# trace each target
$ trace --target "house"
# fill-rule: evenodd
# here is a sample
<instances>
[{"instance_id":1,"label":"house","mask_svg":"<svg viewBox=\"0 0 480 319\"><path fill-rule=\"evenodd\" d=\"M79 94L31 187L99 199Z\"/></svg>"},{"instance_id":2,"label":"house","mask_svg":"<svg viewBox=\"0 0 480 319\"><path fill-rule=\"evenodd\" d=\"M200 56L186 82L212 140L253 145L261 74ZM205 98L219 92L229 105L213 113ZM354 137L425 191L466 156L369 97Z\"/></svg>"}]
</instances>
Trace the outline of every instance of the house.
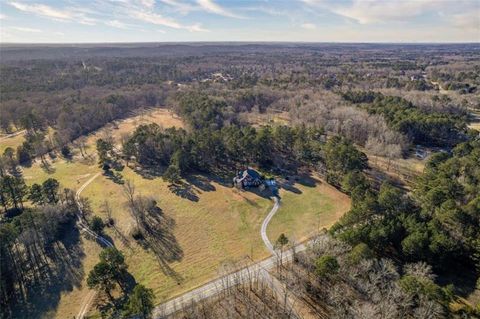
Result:
<instances>
[{"instance_id":1,"label":"house","mask_svg":"<svg viewBox=\"0 0 480 319\"><path fill-rule=\"evenodd\" d=\"M415 75L417 74L410 76L410 80L413 81L417 81L423 78L419 75Z\"/></svg>"},{"instance_id":2,"label":"house","mask_svg":"<svg viewBox=\"0 0 480 319\"><path fill-rule=\"evenodd\" d=\"M427 157L428 153L425 149L418 145L417 144L415 151L415 156L418 158L423 160L424 159Z\"/></svg>"},{"instance_id":3,"label":"house","mask_svg":"<svg viewBox=\"0 0 480 319\"><path fill-rule=\"evenodd\" d=\"M263 177L258 172L251 168L247 168L247 169L243 171L239 171L236 177L234 177L233 182L236 187L241 188L253 187L257 187L263 184Z\"/></svg>"}]
</instances>

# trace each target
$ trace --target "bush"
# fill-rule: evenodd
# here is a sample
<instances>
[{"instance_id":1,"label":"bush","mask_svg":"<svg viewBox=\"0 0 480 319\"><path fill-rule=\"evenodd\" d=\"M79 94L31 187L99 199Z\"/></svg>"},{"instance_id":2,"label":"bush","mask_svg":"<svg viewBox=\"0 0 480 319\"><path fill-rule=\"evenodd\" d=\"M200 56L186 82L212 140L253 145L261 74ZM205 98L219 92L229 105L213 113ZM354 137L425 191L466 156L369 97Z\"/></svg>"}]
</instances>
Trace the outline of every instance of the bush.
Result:
<instances>
[{"instance_id":1,"label":"bush","mask_svg":"<svg viewBox=\"0 0 480 319\"><path fill-rule=\"evenodd\" d=\"M369 259L374 257L374 254L372 250L364 243L359 243L352 249L348 255L348 262L353 265L359 264L363 259Z\"/></svg>"},{"instance_id":2,"label":"bush","mask_svg":"<svg viewBox=\"0 0 480 319\"><path fill-rule=\"evenodd\" d=\"M323 277L329 277L337 273L340 267L338 262L336 258L332 256L328 255L327 255L320 257L316 260L315 265L315 271L318 276Z\"/></svg>"},{"instance_id":3,"label":"bush","mask_svg":"<svg viewBox=\"0 0 480 319\"><path fill-rule=\"evenodd\" d=\"M91 230L98 234L100 234L102 233L105 226L104 222L103 221L100 217L96 216L94 216L91 221L90 224L90 226Z\"/></svg>"},{"instance_id":4,"label":"bush","mask_svg":"<svg viewBox=\"0 0 480 319\"><path fill-rule=\"evenodd\" d=\"M135 240L139 241L144 239L144 237L141 231L138 227L134 227L131 231L131 235Z\"/></svg>"}]
</instances>

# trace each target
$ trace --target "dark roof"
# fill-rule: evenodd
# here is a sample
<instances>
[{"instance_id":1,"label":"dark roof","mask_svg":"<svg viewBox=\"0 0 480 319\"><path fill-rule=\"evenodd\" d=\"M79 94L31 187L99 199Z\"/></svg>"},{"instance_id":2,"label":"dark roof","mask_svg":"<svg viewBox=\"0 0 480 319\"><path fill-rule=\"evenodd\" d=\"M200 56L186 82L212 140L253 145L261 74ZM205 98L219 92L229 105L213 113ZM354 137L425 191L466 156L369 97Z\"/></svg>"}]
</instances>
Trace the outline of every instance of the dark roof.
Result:
<instances>
[{"instance_id":1,"label":"dark roof","mask_svg":"<svg viewBox=\"0 0 480 319\"><path fill-rule=\"evenodd\" d=\"M254 179L260 179L261 177L261 175L256 171L254 169L248 168L246 171L247 174ZM245 172L244 173L245 175Z\"/></svg>"}]
</instances>

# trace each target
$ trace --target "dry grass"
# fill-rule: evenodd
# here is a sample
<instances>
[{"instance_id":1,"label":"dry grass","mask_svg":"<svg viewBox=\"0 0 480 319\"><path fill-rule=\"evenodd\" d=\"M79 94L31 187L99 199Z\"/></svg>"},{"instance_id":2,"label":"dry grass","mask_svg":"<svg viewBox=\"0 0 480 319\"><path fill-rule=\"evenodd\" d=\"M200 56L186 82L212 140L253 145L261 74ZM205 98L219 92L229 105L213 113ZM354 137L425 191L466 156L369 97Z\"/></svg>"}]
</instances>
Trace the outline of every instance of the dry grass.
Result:
<instances>
[{"instance_id":1,"label":"dry grass","mask_svg":"<svg viewBox=\"0 0 480 319\"><path fill-rule=\"evenodd\" d=\"M254 112L248 113L244 113L240 114L240 118L247 123L251 124L252 126L256 127L267 124L272 125L278 124L281 125L288 125L290 122L290 117L288 112L284 111L270 111L266 113L258 113Z\"/></svg>"},{"instance_id":2,"label":"dry grass","mask_svg":"<svg viewBox=\"0 0 480 319\"><path fill-rule=\"evenodd\" d=\"M478 130L480 131L480 111L476 110L471 110L471 113L474 118L474 120L469 124L469 128L473 129Z\"/></svg>"},{"instance_id":3,"label":"dry grass","mask_svg":"<svg viewBox=\"0 0 480 319\"><path fill-rule=\"evenodd\" d=\"M269 224L267 231L268 236L273 243L282 232L289 238L298 242L305 240L324 228L328 228L332 225L345 213L350 209L350 198L325 182L315 178L313 180L316 184L307 186L297 182L290 191L282 189L280 193L281 198L281 205L278 211Z\"/></svg>"},{"instance_id":4,"label":"dry grass","mask_svg":"<svg viewBox=\"0 0 480 319\"><path fill-rule=\"evenodd\" d=\"M164 214L175 221L175 226L170 229L183 255L181 259L168 263L170 269L168 274L153 252L142 248L130 235L134 222L125 204L126 200L122 186L101 175L85 189L82 195L90 200L94 214L106 217L101 205L107 200L112 209L112 213L116 226L128 241L121 241L120 237L112 228L106 229L106 234L113 239L115 244L125 255L129 271L137 281L153 289L156 296L157 303L201 285L216 276L221 264L250 260L260 260L268 255L260 236L260 225L272 206L272 201L249 192L244 192L228 186L224 186L204 176L191 177L188 189L192 199L183 198L175 194L161 178L146 179L126 167L121 173L124 180L130 180L135 184L137 194L155 198ZM349 201L346 196L325 184L318 181L315 187L295 185L301 193L282 190L283 204L269 226L269 236L274 239L282 232L301 241L320 227L327 227L336 221L349 207ZM51 161L49 172L41 168L39 161L23 171L28 184L42 181L49 177L57 178L63 187L77 189L91 176L100 170L94 158L94 141L104 133L98 132L88 137L89 151L93 159L89 161L82 159L77 153L71 162L58 158ZM130 132L141 123L155 122L165 127L172 125L182 127L181 121L166 110L156 110L146 115L142 114L117 123L117 129L111 129L112 134L117 141L122 134ZM56 312L52 317L61 318L70 318L78 312L81 301L89 291L83 284L83 288L64 293ZM83 264L85 275L89 272L97 260L100 247L92 241L83 240L86 256Z\"/></svg>"},{"instance_id":5,"label":"dry grass","mask_svg":"<svg viewBox=\"0 0 480 319\"><path fill-rule=\"evenodd\" d=\"M60 298L59 304L54 314L49 314L48 318L74 318L78 313L80 309L80 304L86 297L89 293L86 282L87 277L85 276L80 287L76 287L71 291L63 292ZM99 260L98 256L101 250L101 247L91 240L81 237L80 239L83 250L85 253L85 257L82 262L83 271L86 275L90 271Z\"/></svg>"},{"instance_id":6,"label":"dry grass","mask_svg":"<svg viewBox=\"0 0 480 319\"><path fill-rule=\"evenodd\" d=\"M136 112L136 115L126 119L115 121L112 123L108 124L103 128L88 136L87 144L93 145L96 140L106 134L110 134L117 142L121 140L122 135L132 133L139 125L155 123L164 128L174 127L183 128L184 124L181 119L170 110L168 109L144 109Z\"/></svg>"},{"instance_id":7,"label":"dry grass","mask_svg":"<svg viewBox=\"0 0 480 319\"><path fill-rule=\"evenodd\" d=\"M21 145L24 141L24 134L20 134L12 137L5 137L1 136L0 139L0 155L1 153L2 155L6 148L11 147L16 150L17 147Z\"/></svg>"},{"instance_id":8,"label":"dry grass","mask_svg":"<svg viewBox=\"0 0 480 319\"><path fill-rule=\"evenodd\" d=\"M102 176L93 182L82 195L91 200L91 205L96 214L106 218L100 207L106 198L113 210L113 216L120 231L129 238L131 249L121 244L112 230L107 232L125 253L129 270L137 281L153 289L158 302L191 289L204 283L216 275L219 268L223 263L237 262L251 257L258 260L268 255L259 234L261 224L272 205L271 201L254 194L223 186L213 181L205 182L211 190L206 191L192 185L190 191L198 197L198 202L176 196L161 179L145 179L127 168L122 173L123 177L133 182L138 194L153 197L166 215L174 219L176 224L172 230L184 257L169 264L178 277L168 275L163 272L161 265L152 252L144 250L128 235L135 223L125 204L126 199L121 185L116 184Z\"/></svg>"}]
</instances>

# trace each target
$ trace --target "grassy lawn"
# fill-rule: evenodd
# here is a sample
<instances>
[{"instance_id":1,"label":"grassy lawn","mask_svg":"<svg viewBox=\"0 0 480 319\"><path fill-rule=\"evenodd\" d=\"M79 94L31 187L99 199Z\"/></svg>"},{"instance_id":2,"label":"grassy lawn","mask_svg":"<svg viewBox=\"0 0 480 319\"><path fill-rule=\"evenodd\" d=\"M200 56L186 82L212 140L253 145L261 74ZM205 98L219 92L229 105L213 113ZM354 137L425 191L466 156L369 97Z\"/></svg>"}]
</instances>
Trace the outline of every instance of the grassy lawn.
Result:
<instances>
[{"instance_id":1,"label":"grassy lawn","mask_svg":"<svg viewBox=\"0 0 480 319\"><path fill-rule=\"evenodd\" d=\"M102 175L93 181L81 195L89 199L93 214L106 218L102 206L106 200L110 204L118 233L112 228L107 228L104 232L125 255L129 271L137 281L154 290L158 303L201 285L217 275L224 264L259 260L269 255L260 237L261 223L272 207L273 201L250 192L244 192L212 180L207 176L190 176L180 192L173 192L161 178L145 178L126 166L121 174L124 181L129 180L135 185L137 195L150 196L156 200L164 215L173 222L167 230L173 239L164 245L165 252L176 251L176 257L166 261L141 245L130 236L135 223L127 208L123 186ZM281 189L282 205L268 228L269 237L274 241L282 231L299 242L320 228L331 226L350 206L348 197L319 180L309 186L298 183L286 190ZM62 186L76 190L93 175L100 171L95 159L87 160L80 157L77 150L72 162L61 158L51 160L47 171L38 161L23 170L27 184L43 182L48 177L56 178ZM70 318L78 313L82 301L89 292L85 284L86 276L96 262L101 249L95 242L82 238L85 256L82 262L84 276L82 286L62 293L56 312L48 317ZM124 134L130 132L139 124L155 122L165 127L172 126L182 127L181 121L166 110L157 110L116 123L88 137L89 153L93 156L95 140L107 131L117 140Z\"/></svg>"},{"instance_id":2,"label":"grassy lawn","mask_svg":"<svg viewBox=\"0 0 480 319\"><path fill-rule=\"evenodd\" d=\"M106 231L114 240L116 245L125 253L129 270L137 281L153 289L158 303L159 302L200 285L216 275L222 264L247 260L251 258L257 260L269 256L259 235L261 223L273 205L271 200L210 181L204 176L195 176L200 182L196 181L190 185L190 193L195 195L193 200L175 195L161 179L145 179L126 167L122 173L123 177L133 182L138 194L153 197L166 215L175 221L175 226L171 230L176 240L176 245L184 256L168 264L175 275L167 274L153 252L144 249L128 235L134 225L134 221L125 205L126 199L121 186L102 176L98 178L87 187L82 195L90 199L92 207L96 214L105 217L101 207L106 198L113 211L113 217L119 230L129 239L128 247L122 244L113 230Z\"/></svg>"},{"instance_id":3,"label":"grassy lawn","mask_svg":"<svg viewBox=\"0 0 480 319\"><path fill-rule=\"evenodd\" d=\"M297 183L293 186L294 190L289 190L283 189L280 191L281 201L281 205L275 216L272 219L267 229L267 234L273 244L282 232L289 238L298 242L307 239L319 230L323 228L328 228L338 220L344 213L350 209L350 201L349 197L323 181L314 179L315 184L304 185Z\"/></svg>"},{"instance_id":4,"label":"grassy lawn","mask_svg":"<svg viewBox=\"0 0 480 319\"><path fill-rule=\"evenodd\" d=\"M75 287L70 291L65 291L61 294L59 303L57 309L51 313L46 314L45 318L74 318L78 313L80 309L80 303L86 298L90 291L87 287L86 281L88 272L90 271L99 260L98 256L102 249L97 243L82 236L80 239L80 243L85 253L84 259L82 261L82 272L84 273L84 277L80 286L79 287Z\"/></svg>"},{"instance_id":5,"label":"grassy lawn","mask_svg":"<svg viewBox=\"0 0 480 319\"><path fill-rule=\"evenodd\" d=\"M24 138L23 134L20 134L12 137L6 137L0 136L0 155L1 153L2 155L6 148L11 147L12 147L15 151L17 147L23 143L25 139Z\"/></svg>"},{"instance_id":6,"label":"grassy lawn","mask_svg":"<svg viewBox=\"0 0 480 319\"><path fill-rule=\"evenodd\" d=\"M468 126L473 129L478 130L480 131L480 123L473 123Z\"/></svg>"}]
</instances>

